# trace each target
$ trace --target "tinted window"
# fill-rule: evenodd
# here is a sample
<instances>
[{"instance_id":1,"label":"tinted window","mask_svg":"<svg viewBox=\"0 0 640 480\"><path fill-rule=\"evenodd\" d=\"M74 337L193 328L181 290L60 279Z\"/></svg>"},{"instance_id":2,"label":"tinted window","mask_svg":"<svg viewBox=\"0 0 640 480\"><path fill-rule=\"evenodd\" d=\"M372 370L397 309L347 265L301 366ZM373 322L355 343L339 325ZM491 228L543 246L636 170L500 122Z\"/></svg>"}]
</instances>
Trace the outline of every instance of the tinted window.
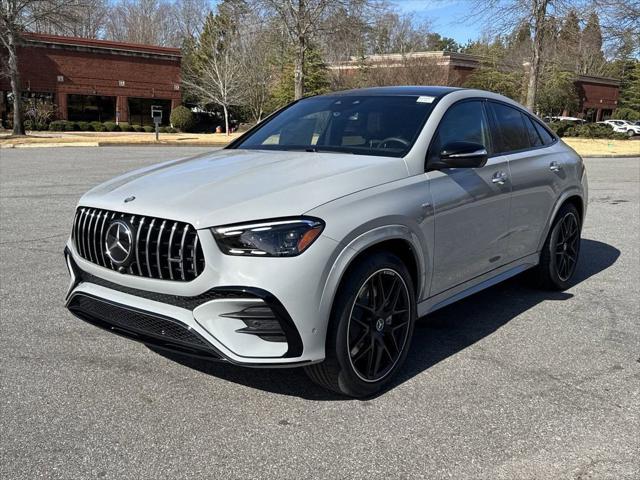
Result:
<instances>
[{"instance_id":1,"label":"tinted window","mask_svg":"<svg viewBox=\"0 0 640 480\"><path fill-rule=\"evenodd\" d=\"M440 123L435 137L430 148L429 159L432 161L437 159L444 146L449 143L462 141L477 143L483 145L488 148L489 144L488 126L481 101L467 101L458 103L449 108Z\"/></svg>"},{"instance_id":2,"label":"tinted window","mask_svg":"<svg viewBox=\"0 0 640 480\"><path fill-rule=\"evenodd\" d=\"M416 139L435 104L434 97L406 96L329 96L304 99L292 105L270 119L235 146L235 148L281 150L322 151L340 151L352 153L388 156L401 156L407 153Z\"/></svg>"},{"instance_id":3,"label":"tinted window","mask_svg":"<svg viewBox=\"0 0 640 480\"><path fill-rule=\"evenodd\" d=\"M542 146L542 141L536 129L533 124L533 122L530 117L521 113L529 139L530 145L534 147Z\"/></svg>"},{"instance_id":4,"label":"tinted window","mask_svg":"<svg viewBox=\"0 0 640 480\"><path fill-rule=\"evenodd\" d=\"M544 127L538 122L532 119L533 120L531 120L541 138L544 145L548 145L554 142L554 138L548 131L545 127Z\"/></svg>"},{"instance_id":5,"label":"tinted window","mask_svg":"<svg viewBox=\"0 0 640 480\"><path fill-rule=\"evenodd\" d=\"M525 122L526 118L519 110L502 104L492 102L491 104L497 124L497 131L494 137L496 153L504 153L526 149L532 146L528 131Z\"/></svg>"}]
</instances>

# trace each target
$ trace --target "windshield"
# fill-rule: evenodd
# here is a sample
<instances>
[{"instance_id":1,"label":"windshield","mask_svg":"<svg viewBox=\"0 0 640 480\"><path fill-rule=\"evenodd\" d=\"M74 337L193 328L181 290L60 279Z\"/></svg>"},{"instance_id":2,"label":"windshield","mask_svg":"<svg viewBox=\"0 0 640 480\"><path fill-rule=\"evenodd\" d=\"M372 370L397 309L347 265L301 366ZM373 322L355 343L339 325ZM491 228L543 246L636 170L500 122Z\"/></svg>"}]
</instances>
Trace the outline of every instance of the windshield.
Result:
<instances>
[{"instance_id":1,"label":"windshield","mask_svg":"<svg viewBox=\"0 0 640 480\"><path fill-rule=\"evenodd\" d=\"M435 98L428 96L326 96L304 99L292 105L269 119L232 147L244 149L295 150L314 152L324 151L371 155L401 157L409 151L425 123L435 104Z\"/></svg>"}]
</instances>

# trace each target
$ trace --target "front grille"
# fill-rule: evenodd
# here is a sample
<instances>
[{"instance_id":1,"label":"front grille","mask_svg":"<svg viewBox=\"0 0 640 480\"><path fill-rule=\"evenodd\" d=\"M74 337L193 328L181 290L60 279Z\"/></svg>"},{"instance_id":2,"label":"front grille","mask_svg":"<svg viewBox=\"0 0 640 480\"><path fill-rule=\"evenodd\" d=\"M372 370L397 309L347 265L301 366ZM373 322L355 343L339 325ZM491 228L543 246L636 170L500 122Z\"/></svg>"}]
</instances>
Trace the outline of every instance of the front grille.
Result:
<instances>
[{"instance_id":1,"label":"front grille","mask_svg":"<svg viewBox=\"0 0 640 480\"><path fill-rule=\"evenodd\" d=\"M72 238L76 250L81 257L95 264L121 272L143 277L179 281L192 281L204 270L205 262L197 231L187 223L146 216L139 216L94 208L78 207L73 225ZM116 220L122 220L130 227L132 239L130 260L126 264L116 265L106 252L106 236L109 225Z\"/></svg>"},{"instance_id":2,"label":"front grille","mask_svg":"<svg viewBox=\"0 0 640 480\"><path fill-rule=\"evenodd\" d=\"M175 320L106 301L83 293L73 295L69 302L68 308L74 315L92 324L129 338L148 344L178 350L189 353L199 353L210 357L219 358L218 354L213 349L200 335L185 325Z\"/></svg>"}]
</instances>

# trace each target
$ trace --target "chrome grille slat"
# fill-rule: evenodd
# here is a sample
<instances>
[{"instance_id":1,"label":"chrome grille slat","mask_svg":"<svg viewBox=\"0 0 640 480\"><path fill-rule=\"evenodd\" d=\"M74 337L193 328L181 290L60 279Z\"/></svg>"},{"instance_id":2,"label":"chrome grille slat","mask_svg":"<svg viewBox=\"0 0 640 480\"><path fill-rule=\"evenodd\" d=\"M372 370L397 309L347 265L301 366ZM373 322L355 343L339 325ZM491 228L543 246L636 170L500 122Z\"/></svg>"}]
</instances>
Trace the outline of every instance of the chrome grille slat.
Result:
<instances>
[{"instance_id":1,"label":"chrome grille slat","mask_svg":"<svg viewBox=\"0 0 640 480\"><path fill-rule=\"evenodd\" d=\"M162 273L161 258L161 253L160 253L162 238L162 234L166 224L166 220L163 220L162 224L159 230L157 239L156 252L157 269L158 269L159 278L162 279L164 278Z\"/></svg>"},{"instance_id":2,"label":"chrome grille slat","mask_svg":"<svg viewBox=\"0 0 640 480\"><path fill-rule=\"evenodd\" d=\"M172 259L171 252L173 241L174 236L178 223L179 222L174 222L173 226L172 226L168 244L167 253L167 262L169 269L170 279L172 280L174 279L172 263Z\"/></svg>"},{"instance_id":3,"label":"chrome grille slat","mask_svg":"<svg viewBox=\"0 0 640 480\"><path fill-rule=\"evenodd\" d=\"M92 241L93 252L95 259L95 263L99 264L98 257L98 247L99 239L96 234L97 232L97 226L99 218L100 211L96 210L93 214L93 219L92 226L93 224Z\"/></svg>"},{"instance_id":4,"label":"chrome grille slat","mask_svg":"<svg viewBox=\"0 0 640 480\"><path fill-rule=\"evenodd\" d=\"M197 248L199 240L199 238L196 231L195 238L192 250L193 260L193 269L194 273L197 277L198 273L197 266Z\"/></svg>"},{"instance_id":5,"label":"chrome grille slat","mask_svg":"<svg viewBox=\"0 0 640 480\"><path fill-rule=\"evenodd\" d=\"M146 261L147 265L148 275L150 278L154 278L152 272L151 268L150 253L150 239L153 228L155 221L155 217L151 222L147 233L145 246L146 254Z\"/></svg>"},{"instance_id":6,"label":"chrome grille slat","mask_svg":"<svg viewBox=\"0 0 640 480\"><path fill-rule=\"evenodd\" d=\"M136 257L136 261L138 268L138 275L143 276L142 270L142 266L140 260L140 244L139 242L140 236L146 217L142 217L139 222L136 233L135 248Z\"/></svg>"},{"instance_id":7,"label":"chrome grille slat","mask_svg":"<svg viewBox=\"0 0 640 480\"><path fill-rule=\"evenodd\" d=\"M77 209L74 219L71 237L78 255L90 262L105 268L136 276L177 281L190 281L197 277L204 269L204 259L197 232L192 226L184 222L129 214L82 206ZM105 240L110 223L116 219L120 219L129 225L132 232L132 253L131 260L119 268L107 256Z\"/></svg>"},{"instance_id":8,"label":"chrome grille slat","mask_svg":"<svg viewBox=\"0 0 640 480\"><path fill-rule=\"evenodd\" d=\"M89 209L84 210L84 218L82 228L83 242L82 240L83 247L83 251L84 255L83 256L87 259L89 259L88 254L88 240L89 238L87 228L87 224L89 217Z\"/></svg>"},{"instance_id":9,"label":"chrome grille slat","mask_svg":"<svg viewBox=\"0 0 640 480\"><path fill-rule=\"evenodd\" d=\"M112 260L109 257L110 268L115 270L116 268ZM113 221L115 219L116 213L114 212L113 211L111 217L110 221Z\"/></svg>"},{"instance_id":10,"label":"chrome grille slat","mask_svg":"<svg viewBox=\"0 0 640 480\"><path fill-rule=\"evenodd\" d=\"M98 241L99 250L100 248L101 261L100 266L106 266L105 251L103 242L104 236L104 231L106 222L107 212L101 212L102 221Z\"/></svg>"},{"instance_id":11,"label":"chrome grille slat","mask_svg":"<svg viewBox=\"0 0 640 480\"><path fill-rule=\"evenodd\" d=\"M185 254L184 256L185 250L184 252L185 246L185 242L189 226L187 223L184 227L183 232L182 238L181 240L179 253L180 255L180 263L179 263L181 278L183 280L185 280L185 268L184 264Z\"/></svg>"}]
</instances>

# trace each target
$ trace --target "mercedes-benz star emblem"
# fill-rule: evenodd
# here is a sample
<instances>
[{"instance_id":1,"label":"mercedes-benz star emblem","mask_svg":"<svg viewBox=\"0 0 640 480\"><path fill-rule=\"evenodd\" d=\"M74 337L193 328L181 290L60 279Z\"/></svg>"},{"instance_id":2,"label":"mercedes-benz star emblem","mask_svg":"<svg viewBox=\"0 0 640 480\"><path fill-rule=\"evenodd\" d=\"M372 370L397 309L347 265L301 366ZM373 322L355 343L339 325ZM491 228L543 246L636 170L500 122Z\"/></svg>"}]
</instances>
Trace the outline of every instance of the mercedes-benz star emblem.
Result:
<instances>
[{"instance_id":1,"label":"mercedes-benz star emblem","mask_svg":"<svg viewBox=\"0 0 640 480\"><path fill-rule=\"evenodd\" d=\"M114 220L109 226L106 232L105 242L106 254L115 265L123 266L130 260L132 252L132 239L133 237L131 228L124 220Z\"/></svg>"}]
</instances>

